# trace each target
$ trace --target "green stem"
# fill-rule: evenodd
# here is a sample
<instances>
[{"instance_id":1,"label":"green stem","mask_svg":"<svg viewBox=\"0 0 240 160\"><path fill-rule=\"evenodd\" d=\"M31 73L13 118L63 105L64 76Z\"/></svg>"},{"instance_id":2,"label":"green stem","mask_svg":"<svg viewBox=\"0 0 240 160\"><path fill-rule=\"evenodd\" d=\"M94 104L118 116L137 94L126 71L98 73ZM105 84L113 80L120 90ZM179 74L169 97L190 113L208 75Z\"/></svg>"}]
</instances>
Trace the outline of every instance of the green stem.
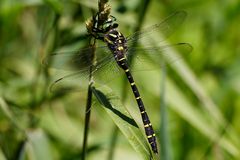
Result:
<instances>
[{"instance_id":1,"label":"green stem","mask_svg":"<svg viewBox=\"0 0 240 160\"><path fill-rule=\"evenodd\" d=\"M84 132L83 149L82 156L82 160L85 160L87 149L87 142L89 127L90 117L91 113L92 95L92 89L91 91L92 83L92 77L93 79L92 72L92 68L91 66L90 71L89 82L87 99L86 108L86 114L85 119ZM108 0L99 0L98 2L98 6L99 10L98 13L99 17L98 22L100 26L103 24L100 24L107 20L110 13L110 9L111 9L109 5L107 4ZM95 52L96 43L96 39L95 38L92 47L94 48L92 51L93 56L92 63L93 64L95 64L96 57ZM90 23L87 23L87 29L90 29L90 32L92 29L92 25L89 25L94 21L90 21Z\"/></svg>"},{"instance_id":2,"label":"green stem","mask_svg":"<svg viewBox=\"0 0 240 160\"><path fill-rule=\"evenodd\" d=\"M87 143L89 128L90 120L91 110L92 100L92 96L91 83L88 87L88 89L87 100L85 114L86 112L85 118L84 131L83 146L82 156L82 160L85 160L87 148Z\"/></svg>"},{"instance_id":3,"label":"green stem","mask_svg":"<svg viewBox=\"0 0 240 160\"><path fill-rule=\"evenodd\" d=\"M90 67L89 72L90 72L89 77L89 83L87 96L87 100L85 112L85 116L84 133L83 141L82 154L82 160L85 160L87 149L87 142L89 130L90 120L91 111L92 101L92 92L91 88L93 83L92 84L93 80L92 69L94 68ZM95 56L95 49L96 45L96 41L94 38L94 41L92 45L90 46L93 47L92 53L89 54L93 54L92 64L94 64Z\"/></svg>"}]
</instances>

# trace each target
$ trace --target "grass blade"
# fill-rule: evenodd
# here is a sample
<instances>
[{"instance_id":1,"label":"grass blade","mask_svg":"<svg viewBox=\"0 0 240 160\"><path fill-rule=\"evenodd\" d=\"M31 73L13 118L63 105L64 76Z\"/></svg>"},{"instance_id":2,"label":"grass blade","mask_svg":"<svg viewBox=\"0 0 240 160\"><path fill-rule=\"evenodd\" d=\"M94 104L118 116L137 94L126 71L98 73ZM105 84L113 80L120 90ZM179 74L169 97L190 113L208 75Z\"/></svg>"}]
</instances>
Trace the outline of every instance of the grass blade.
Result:
<instances>
[{"instance_id":1,"label":"grass blade","mask_svg":"<svg viewBox=\"0 0 240 160\"><path fill-rule=\"evenodd\" d=\"M141 133L137 124L131 116L128 111L122 104L119 99L115 98L111 100L108 99L106 95L113 95L113 94L110 89L105 87L104 89L101 89L102 91L99 90L94 87L92 87L93 94L94 94L97 99L101 104L117 126L124 135L128 140L129 142L138 153L146 160L152 159L156 159L157 158L152 156L151 150L146 139L145 136L141 130Z\"/></svg>"}]
</instances>

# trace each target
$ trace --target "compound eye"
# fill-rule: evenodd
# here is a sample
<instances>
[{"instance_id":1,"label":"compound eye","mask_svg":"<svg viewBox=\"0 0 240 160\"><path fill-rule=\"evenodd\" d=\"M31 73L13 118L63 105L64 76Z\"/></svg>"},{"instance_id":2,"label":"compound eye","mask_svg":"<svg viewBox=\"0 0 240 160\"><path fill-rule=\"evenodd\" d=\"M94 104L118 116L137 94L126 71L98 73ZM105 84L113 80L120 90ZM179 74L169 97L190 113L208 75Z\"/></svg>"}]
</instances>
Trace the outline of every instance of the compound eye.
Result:
<instances>
[{"instance_id":1,"label":"compound eye","mask_svg":"<svg viewBox=\"0 0 240 160\"><path fill-rule=\"evenodd\" d=\"M115 28L119 27L118 26L117 22L116 24L115 22L112 27Z\"/></svg>"}]
</instances>

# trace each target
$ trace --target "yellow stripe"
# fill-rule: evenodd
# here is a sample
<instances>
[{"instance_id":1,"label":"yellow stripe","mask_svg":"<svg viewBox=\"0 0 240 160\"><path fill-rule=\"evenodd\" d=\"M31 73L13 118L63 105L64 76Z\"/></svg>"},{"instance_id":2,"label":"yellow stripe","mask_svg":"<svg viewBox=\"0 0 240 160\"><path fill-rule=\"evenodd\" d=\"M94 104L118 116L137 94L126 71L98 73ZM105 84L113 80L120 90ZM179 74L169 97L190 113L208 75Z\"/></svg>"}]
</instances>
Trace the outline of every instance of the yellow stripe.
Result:
<instances>
[{"instance_id":1,"label":"yellow stripe","mask_svg":"<svg viewBox=\"0 0 240 160\"><path fill-rule=\"evenodd\" d=\"M132 86L135 85L135 82L129 84Z\"/></svg>"},{"instance_id":2,"label":"yellow stripe","mask_svg":"<svg viewBox=\"0 0 240 160\"><path fill-rule=\"evenodd\" d=\"M150 138L155 137L155 134L154 134L147 136L147 138Z\"/></svg>"},{"instance_id":3,"label":"yellow stripe","mask_svg":"<svg viewBox=\"0 0 240 160\"><path fill-rule=\"evenodd\" d=\"M137 99L137 100L141 98L140 96L135 98Z\"/></svg>"},{"instance_id":4,"label":"yellow stripe","mask_svg":"<svg viewBox=\"0 0 240 160\"><path fill-rule=\"evenodd\" d=\"M121 61L127 59L124 57L120 59L117 61Z\"/></svg>"},{"instance_id":5,"label":"yellow stripe","mask_svg":"<svg viewBox=\"0 0 240 160\"><path fill-rule=\"evenodd\" d=\"M125 72L129 72L129 69L126 69Z\"/></svg>"},{"instance_id":6,"label":"yellow stripe","mask_svg":"<svg viewBox=\"0 0 240 160\"><path fill-rule=\"evenodd\" d=\"M113 44L113 42L107 38L105 36L104 40L111 44Z\"/></svg>"},{"instance_id":7,"label":"yellow stripe","mask_svg":"<svg viewBox=\"0 0 240 160\"><path fill-rule=\"evenodd\" d=\"M152 138L153 136L154 135L151 135L147 136L147 138Z\"/></svg>"},{"instance_id":8,"label":"yellow stripe","mask_svg":"<svg viewBox=\"0 0 240 160\"><path fill-rule=\"evenodd\" d=\"M114 34L109 34L110 36L116 38L118 36Z\"/></svg>"},{"instance_id":9,"label":"yellow stripe","mask_svg":"<svg viewBox=\"0 0 240 160\"><path fill-rule=\"evenodd\" d=\"M147 124L143 126L146 128L149 127L149 124Z\"/></svg>"},{"instance_id":10,"label":"yellow stripe","mask_svg":"<svg viewBox=\"0 0 240 160\"><path fill-rule=\"evenodd\" d=\"M144 114L145 112L146 111L142 111L141 114Z\"/></svg>"},{"instance_id":11,"label":"yellow stripe","mask_svg":"<svg viewBox=\"0 0 240 160\"><path fill-rule=\"evenodd\" d=\"M144 125L145 128L151 126L151 123Z\"/></svg>"},{"instance_id":12,"label":"yellow stripe","mask_svg":"<svg viewBox=\"0 0 240 160\"><path fill-rule=\"evenodd\" d=\"M121 51L124 49L121 45L119 48L118 46L118 50Z\"/></svg>"}]
</instances>

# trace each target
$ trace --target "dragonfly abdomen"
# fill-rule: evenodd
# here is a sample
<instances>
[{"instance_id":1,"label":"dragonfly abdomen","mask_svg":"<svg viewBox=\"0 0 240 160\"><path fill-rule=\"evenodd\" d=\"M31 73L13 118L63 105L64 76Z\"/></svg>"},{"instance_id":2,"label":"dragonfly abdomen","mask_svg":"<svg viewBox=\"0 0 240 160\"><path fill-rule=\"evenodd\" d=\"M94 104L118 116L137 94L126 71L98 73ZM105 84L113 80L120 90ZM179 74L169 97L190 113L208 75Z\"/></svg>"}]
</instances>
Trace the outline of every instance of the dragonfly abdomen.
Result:
<instances>
[{"instance_id":1,"label":"dragonfly abdomen","mask_svg":"<svg viewBox=\"0 0 240 160\"><path fill-rule=\"evenodd\" d=\"M158 153L157 145L156 140L155 134L151 123L146 111L141 97L139 92L132 75L129 69L126 58L124 57L120 59L117 62L122 69L124 70L128 80L130 84L136 100L141 114L143 123L144 125L145 133L147 137L148 141L151 146L152 149L154 153Z\"/></svg>"}]
</instances>

